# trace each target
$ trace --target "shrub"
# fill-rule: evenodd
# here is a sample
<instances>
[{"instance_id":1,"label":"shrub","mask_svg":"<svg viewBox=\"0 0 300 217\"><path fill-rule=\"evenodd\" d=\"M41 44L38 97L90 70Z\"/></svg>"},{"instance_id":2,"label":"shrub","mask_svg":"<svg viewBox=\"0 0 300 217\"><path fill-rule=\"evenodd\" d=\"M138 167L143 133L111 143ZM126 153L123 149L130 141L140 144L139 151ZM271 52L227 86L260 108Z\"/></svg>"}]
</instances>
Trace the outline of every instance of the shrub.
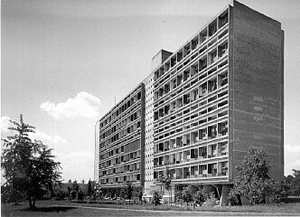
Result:
<instances>
[{"instance_id":1,"label":"shrub","mask_svg":"<svg viewBox=\"0 0 300 217\"><path fill-rule=\"evenodd\" d=\"M158 191L154 191L152 197L152 204L154 204L156 206L161 204L162 196Z\"/></svg>"},{"instance_id":2,"label":"shrub","mask_svg":"<svg viewBox=\"0 0 300 217\"><path fill-rule=\"evenodd\" d=\"M205 198L201 190L200 190L196 191L196 192L193 196L193 200L198 204L202 204L205 200Z\"/></svg>"},{"instance_id":3,"label":"shrub","mask_svg":"<svg viewBox=\"0 0 300 217\"><path fill-rule=\"evenodd\" d=\"M176 191L175 194L175 201L178 202L182 201L182 191Z\"/></svg>"},{"instance_id":4,"label":"shrub","mask_svg":"<svg viewBox=\"0 0 300 217\"><path fill-rule=\"evenodd\" d=\"M184 190L183 189L182 196L182 200L188 204L188 203L193 201L193 197L191 192L189 188L188 188Z\"/></svg>"}]
</instances>

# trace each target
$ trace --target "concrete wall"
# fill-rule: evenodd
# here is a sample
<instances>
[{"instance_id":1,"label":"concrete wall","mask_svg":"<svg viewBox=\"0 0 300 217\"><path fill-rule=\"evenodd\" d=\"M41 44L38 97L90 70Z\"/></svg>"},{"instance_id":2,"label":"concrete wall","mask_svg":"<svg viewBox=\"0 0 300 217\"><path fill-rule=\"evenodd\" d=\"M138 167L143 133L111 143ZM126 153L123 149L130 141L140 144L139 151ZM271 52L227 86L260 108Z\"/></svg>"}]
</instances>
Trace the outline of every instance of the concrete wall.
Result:
<instances>
[{"instance_id":1,"label":"concrete wall","mask_svg":"<svg viewBox=\"0 0 300 217\"><path fill-rule=\"evenodd\" d=\"M280 23L257 12L235 1L234 6L230 8L230 20L231 24L230 31L230 72L229 76L230 96L230 155L230 178L234 178L235 174L234 168L243 158L248 149L252 146L262 148L268 156L272 166L271 173L277 178L282 177L284 172L283 147L283 42L283 34Z\"/></svg>"},{"instance_id":2,"label":"concrete wall","mask_svg":"<svg viewBox=\"0 0 300 217\"><path fill-rule=\"evenodd\" d=\"M171 55L172 55L172 52L161 49L158 53L153 56L151 62L151 71L152 71L159 66Z\"/></svg>"}]
</instances>

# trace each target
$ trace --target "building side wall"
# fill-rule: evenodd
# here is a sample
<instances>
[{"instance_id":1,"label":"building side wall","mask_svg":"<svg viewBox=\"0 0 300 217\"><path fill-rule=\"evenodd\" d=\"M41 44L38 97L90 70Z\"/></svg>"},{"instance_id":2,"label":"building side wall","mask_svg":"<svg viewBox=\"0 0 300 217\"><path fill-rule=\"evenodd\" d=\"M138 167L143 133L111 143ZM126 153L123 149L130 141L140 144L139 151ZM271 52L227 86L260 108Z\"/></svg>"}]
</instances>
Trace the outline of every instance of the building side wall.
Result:
<instances>
[{"instance_id":1,"label":"building side wall","mask_svg":"<svg viewBox=\"0 0 300 217\"><path fill-rule=\"evenodd\" d=\"M126 186L127 182L131 182L135 186L143 186L144 180L144 155L145 133L145 93L144 84L141 84L119 103L109 112L99 120L99 147L97 148L99 152L99 179L101 186L105 188Z\"/></svg>"},{"instance_id":2,"label":"building side wall","mask_svg":"<svg viewBox=\"0 0 300 217\"><path fill-rule=\"evenodd\" d=\"M283 89L283 54L282 31L279 23L235 1L234 6L231 11L231 19L232 25L230 31L230 66L230 123L232 131L230 136L231 146L231 164L232 170L229 177L234 178L236 172L234 167L239 164L247 151L251 146L261 148L265 151L268 156L272 167L271 172L274 177L278 178L283 176Z\"/></svg>"}]
</instances>

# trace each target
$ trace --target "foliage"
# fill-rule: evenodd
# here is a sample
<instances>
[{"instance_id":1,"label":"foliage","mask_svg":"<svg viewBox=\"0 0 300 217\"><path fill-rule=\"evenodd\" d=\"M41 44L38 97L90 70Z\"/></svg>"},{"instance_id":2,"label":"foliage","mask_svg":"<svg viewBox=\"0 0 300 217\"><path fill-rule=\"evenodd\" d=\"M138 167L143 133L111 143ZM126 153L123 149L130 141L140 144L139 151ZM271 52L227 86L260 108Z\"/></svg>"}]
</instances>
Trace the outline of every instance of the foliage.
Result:
<instances>
[{"instance_id":1,"label":"foliage","mask_svg":"<svg viewBox=\"0 0 300 217\"><path fill-rule=\"evenodd\" d=\"M176 202L180 202L182 199L182 192L180 191L176 191L175 194L175 200Z\"/></svg>"},{"instance_id":2,"label":"foliage","mask_svg":"<svg viewBox=\"0 0 300 217\"><path fill-rule=\"evenodd\" d=\"M184 189L182 193L182 200L187 203L194 201L193 200L193 196L191 191L189 190L191 189L186 188L188 189Z\"/></svg>"},{"instance_id":3,"label":"foliage","mask_svg":"<svg viewBox=\"0 0 300 217\"><path fill-rule=\"evenodd\" d=\"M67 195L67 192L64 192L64 191L60 189L56 191L55 194L55 199L58 200L64 200Z\"/></svg>"},{"instance_id":4,"label":"foliage","mask_svg":"<svg viewBox=\"0 0 300 217\"><path fill-rule=\"evenodd\" d=\"M103 199L103 192L101 186L102 185L98 182L96 182L94 186L94 196L93 194L94 199L97 199L95 200L99 199Z\"/></svg>"},{"instance_id":5,"label":"foliage","mask_svg":"<svg viewBox=\"0 0 300 217\"><path fill-rule=\"evenodd\" d=\"M168 168L166 168L165 174L166 175L162 174L159 176L158 180L162 185L163 183L164 188L168 191L170 190L171 184L171 176Z\"/></svg>"},{"instance_id":6,"label":"foliage","mask_svg":"<svg viewBox=\"0 0 300 217\"><path fill-rule=\"evenodd\" d=\"M236 167L238 175L231 193L230 192L231 197L230 198L231 202L236 203L236 195L244 196L251 204L255 204L266 203L266 199L270 199L274 201L281 197L282 188L281 183L277 183L270 178L269 171L270 166L266 159L264 151L257 149L251 148L246 155L240 165Z\"/></svg>"},{"instance_id":7,"label":"foliage","mask_svg":"<svg viewBox=\"0 0 300 217\"><path fill-rule=\"evenodd\" d=\"M87 195L90 196L94 193L92 185L92 181L90 179L88 182L87 193Z\"/></svg>"},{"instance_id":8,"label":"foliage","mask_svg":"<svg viewBox=\"0 0 300 217\"><path fill-rule=\"evenodd\" d=\"M289 195L300 196L300 171L298 170L293 169L293 175L290 175L285 178L285 182L289 189L288 188L288 193Z\"/></svg>"},{"instance_id":9,"label":"foliage","mask_svg":"<svg viewBox=\"0 0 300 217\"><path fill-rule=\"evenodd\" d=\"M162 196L158 191L154 191L152 197L152 204L154 204L156 206L161 204Z\"/></svg>"},{"instance_id":10,"label":"foliage","mask_svg":"<svg viewBox=\"0 0 300 217\"><path fill-rule=\"evenodd\" d=\"M84 194L82 190L79 190L77 193L77 199L79 200L83 200L84 198Z\"/></svg>"},{"instance_id":11,"label":"foliage","mask_svg":"<svg viewBox=\"0 0 300 217\"><path fill-rule=\"evenodd\" d=\"M126 191L125 189L126 193L126 199L132 199L133 193L133 187L131 182L127 182L126 185Z\"/></svg>"},{"instance_id":12,"label":"foliage","mask_svg":"<svg viewBox=\"0 0 300 217\"><path fill-rule=\"evenodd\" d=\"M232 189L229 193L228 198L229 204L234 206L237 205L241 205L240 197L241 196L234 191Z\"/></svg>"},{"instance_id":13,"label":"foliage","mask_svg":"<svg viewBox=\"0 0 300 217\"><path fill-rule=\"evenodd\" d=\"M198 204L203 204L201 203L205 202L205 198L202 191L201 190L197 190L193 196L193 200Z\"/></svg>"},{"instance_id":14,"label":"foliage","mask_svg":"<svg viewBox=\"0 0 300 217\"><path fill-rule=\"evenodd\" d=\"M16 201L20 199L24 196L28 199L30 208L35 208L35 201L43 196L47 190L52 189L53 182L58 182L60 178L60 174L58 171L60 168L60 163L53 160L52 149L48 149L41 141L32 141L29 136L29 133L34 133L34 127L24 122L21 114L19 122L15 121L11 121L12 125L9 129L16 132L16 134L3 139L3 151L1 161L1 166L4 172L4 177L6 181L7 196L8 196L7 200L12 201L10 200Z\"/></svg>"},{"instance_id":15,"label":"foliage","mask_svg":"<svg viewBox=\"0 0 300 217\"><path fill-rule=\"evenodd\" d=\"M215 198L215 188L213 186L209 185L204 185L201 190L202 194L204 198L204 200Z\"/></svg>"}]
</instances>

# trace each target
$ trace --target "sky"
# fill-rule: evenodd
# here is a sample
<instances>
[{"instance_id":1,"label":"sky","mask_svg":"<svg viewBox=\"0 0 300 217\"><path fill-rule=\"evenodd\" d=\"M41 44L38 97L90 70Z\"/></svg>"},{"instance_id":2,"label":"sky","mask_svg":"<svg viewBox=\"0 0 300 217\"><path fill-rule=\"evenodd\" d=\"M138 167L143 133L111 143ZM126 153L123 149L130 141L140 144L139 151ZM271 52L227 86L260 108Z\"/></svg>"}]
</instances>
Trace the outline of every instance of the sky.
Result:
<instances>
[{"instance_id":1,"label":"sky","mask_svg":"<svg viewBox=\"0 0 300 217\"><path fill-rule=\"evenodd\" d=\"M62 163L62 175L64 180L83 180L93 179L94 171L94 129L96 120L107 112L113 105L137 86L150 72L151 58L162 48L174 52L231 2L227 0L126 0L2 0L1 21L1 130L2 137L10 133L7 129L10 119L18 119L20 113L24 114L24 120L37 128L34 138L42 139L49 147L53 148L56 159ZM300 0L241 0L241 2L281 22L285 37L285 174L291 174L293 168L300 169L300 96L298 92L300 84L300 73L298 68L300 64Z\"/></svg>"}]
</instances>

